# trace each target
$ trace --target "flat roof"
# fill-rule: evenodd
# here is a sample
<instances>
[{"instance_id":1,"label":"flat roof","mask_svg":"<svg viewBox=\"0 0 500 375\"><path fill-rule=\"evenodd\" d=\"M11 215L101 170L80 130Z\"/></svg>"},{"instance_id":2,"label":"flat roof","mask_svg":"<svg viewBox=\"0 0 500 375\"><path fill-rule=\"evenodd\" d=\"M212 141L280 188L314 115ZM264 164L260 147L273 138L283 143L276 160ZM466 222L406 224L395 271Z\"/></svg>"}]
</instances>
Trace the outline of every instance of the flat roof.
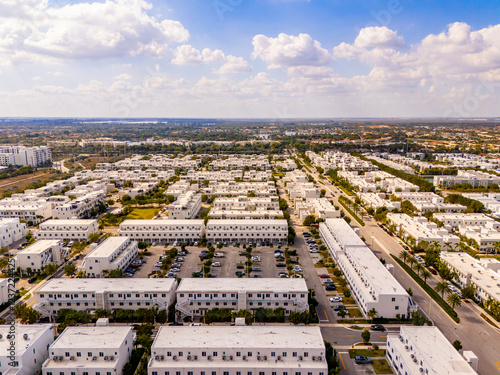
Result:
<instances>
[{"instance_id":1,"label":"flat roof","mask_svg":"<svg viewBox=\"0 0 500 375\"><path fill-rule=\"evenodd\" d=\"M308 290L305 279L301 278L185 278L181 280L176 292L186 293L191 292L210 291L227 292L232 291L236 292L240 291L269 292L287 292L308 293Z\"/></svg>"},{"instance_id":2,"label":"flat roof","mask_svg":"<svg viewBox=\"0 0 500 375\"><path fill-rule=\"evenodd\" d=\"M305 326L199 326L190 326L180 327L170 326L162 326L159 331L152 346L152 350L160 348L185 348L189 349L200 348L271 348L324 349L324 344L321 332L319 327Z\"/></svg>"},{"instance_id":3,"label":"flat roof","mask_svg":"<svg viewBox=\"0 0 500 375\"><path fill-rule=\"evenodd\" d=\"M98 279L84 278L80 279L60 278L53 278L37 290L37 294L44 293L76 293L101 291L112 292L152 292L156 291L160 292L169 291L175 282L175 279L165 278L160 279L156 278L126 278Z\"/></svg>"},{"instance_id":4,"label":"flat roof","mask_svg":"<svg viewBox=\"0 0 500 375\"><path fill-rule=\"evenodd\" d=\"M39 240L24 249L17 254L39 254L44 252L48 249L54 246L58 246L61 242L60 240Z\"/></svg>"},{"instance_id":5,"label":"flat roof","mask_svg":"<svg viewBox=\"0 0 500 375\"><path fill-rule=\"evenodd\" d=\"M240 225L244 224L265 225L288 225L287 220L283 219L251 219L247 220L243 219L211 219L207 221L207 226L212 225Z\"/></svg>"},{"instance_id":6,"label":"flat roof","mask_svg":"<svg viewBox=\"0 0 500 375\"><path fill-rule=\"evenodd\" d=\"M29 343L30 344L34 343L40 336L48 330L52 331L53 325L51 324L34 324L30 325L20 324L16 324L15 327L16 356L22 356L26 350L30 347ZM5 325L0 325L0 334L4 337L0 342L0 355L3 356L9 352L10 342L6 337L10 332L11 326L7 324ZM28 342L23 338L24 334L28 334Z\"/></svg>"},{"instance_id":7,"label":"flat roof","mask_svg":"<svg viewBox=\"0 0 500 375\"><path fill-rule=\"evenodd\" d=\"M412 342L417 352L423 357L423 361L430 367L431 373L442 375L459 375L472 374L476 375L476 373L459 353L446 338L437 327L425 326L411 327L413 326L402 326L401 330ZM412 362L418 368L421 366Z\"/></svg>"},{"instance_id":8,"label":"flat roof","mask_svg":"<svg viewBox=\"0 0 500 375\"><path fill-rule=\"evenodd\" d=\"M118 248L124 244L130 241L130 238L124 236L122 237L110 237L104 241L104 242L89 253L86 257L108 257L112 255L116 250Z\"/></svg>"},{"instance_id":9,"label":"flat roof","mask_svg":"<svg viewBox=\"0 0 500 375\"><path fill-rule=\"evenodd\" d=\"M49 348L54 349L61 349L82 348L103 349L118 348L123 342L132 329L132 326L108 326L90 327L80 326L78 327L67 327Z\"/></svg>"},{"instance_id":10,"label":"flat roof","mask_svg":"<svg viewBox=\"0 0 500 375\"><path fill-rule=\"evenodd\" d=\"M40 227L48 225L90 225L95 222L96 224L98 220L92 219L50 219L40 224Z\"/></svg>"},{"instance_id":11,"label":"flat roof","mask_svg":"<svg viewBox=\"0 0 500 375\"><path fill-rule=\"evenodd\" d=\"M200 225L204 224L204 219L196 219L188 220L190 219L182 220L169 220L165 219L161 220L154 220L126 220L121 223L120 226L129 225L177 225L175 226L182 225Z\"/></svg>"}]
</instances>

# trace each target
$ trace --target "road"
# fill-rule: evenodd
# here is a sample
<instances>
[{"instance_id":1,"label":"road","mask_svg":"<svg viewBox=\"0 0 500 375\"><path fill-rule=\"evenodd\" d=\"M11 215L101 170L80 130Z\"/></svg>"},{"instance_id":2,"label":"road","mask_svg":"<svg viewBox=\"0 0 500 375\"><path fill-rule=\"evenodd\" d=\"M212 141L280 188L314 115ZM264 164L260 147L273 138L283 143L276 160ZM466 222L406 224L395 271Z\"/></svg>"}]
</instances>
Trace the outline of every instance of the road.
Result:
<instances>
[{"instance_id":1,"label":"road","mask_svg":"<svg viewBox=\"0 0 500 375\"><path fill-rule=\"evenodd\" d=\"M492 326L480 317L480 310L473 302L465 303L454 308L460 319L460 324L455 323L399 265L391 258L390 254L397 256L403 250L396 240L378 226L374 219L364 215L365 227L360 226L353 218L350 225L360 229L360 235L366 239L368 244L378 257L384 258L386 262L394 265L394 276L405 289L411 288L413 292L413 298L420 308L441 331L450 342L457 340L461 341L464 350L472 350L479 358L478 372L482 375L489 375L500 374L500 329ZM338 202L338 197L341 193L339 189L331 185L327 179L320 179L317 172L311 173L315 179L324 183L323 188L327 189L327 195L335 194L334 203L341 206ZM434 275L427 281L431 286L439 280Z\"/></svg>"},{"instance_id":2,"label":"road","mask_svg":"<svg viewBox=\"0 0 500 375\"><path fill-rule=\"evenodd\" d=\"M53 163L54 168L61 171L61 172L65 173L70 171L71 170L64 166L64 161L65 163L66 159L59 161Z\"/></svg>"}]
</instances>

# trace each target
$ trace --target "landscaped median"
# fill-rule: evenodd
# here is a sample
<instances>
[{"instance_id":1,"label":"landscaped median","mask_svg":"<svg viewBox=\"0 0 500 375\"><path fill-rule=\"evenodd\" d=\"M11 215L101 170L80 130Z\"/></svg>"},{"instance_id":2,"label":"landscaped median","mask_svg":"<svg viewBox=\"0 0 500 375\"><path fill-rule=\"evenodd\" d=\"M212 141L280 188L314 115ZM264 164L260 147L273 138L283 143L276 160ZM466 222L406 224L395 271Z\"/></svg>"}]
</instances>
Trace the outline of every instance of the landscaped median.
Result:
<instances>
[{"instance_id":1,"label":"landscaped median","mask_svg":"<svg viewBox=\"0 0 500 375\"><path fill-rule=\"evenodd\" d=\"M461 322L458 315L450 305L430 286L423 281L411 268L398 258L392 254L390 255L420 286L449 316L457 323Z\"/></svg>"},{"instance_id":2,"label":"landscaped median","mask_svg":"<svg viewBox=\"0 0 500 375\"><path fill-rule=\"evenodd\" d=\"M364 221L355 214L348 205L348 203L347 201L351 202L350 200L343 196L339 196L338 200L339 202L346 210L361 226L365 226L365 225Z\"/></svg>"}]
</instances>

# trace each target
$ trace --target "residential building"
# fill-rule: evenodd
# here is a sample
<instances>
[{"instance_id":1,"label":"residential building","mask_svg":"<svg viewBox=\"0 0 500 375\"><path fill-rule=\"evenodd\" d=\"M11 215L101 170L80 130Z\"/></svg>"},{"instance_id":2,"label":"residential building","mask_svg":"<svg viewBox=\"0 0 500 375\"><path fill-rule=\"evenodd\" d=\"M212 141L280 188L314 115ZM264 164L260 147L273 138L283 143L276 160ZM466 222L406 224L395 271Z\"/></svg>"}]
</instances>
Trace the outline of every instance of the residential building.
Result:
<instances>
[{"instance_id":1,"label":"residential building","mask_svg":"<svg viewBox=\"0 0 500 375\"><path fill-rule=\"evenodd\" d=\"M9 279L7 278L0 278L0 305L9 302ZM14 292L14 290L11 291Z\"/></svg>"},{"instance_id":2,"label":"residential building","mask_svg":"<svg viewBox=\"0 0 500 375\"><path fill-rule=\"evenodd\" d=\"M13 197L0 200L0 217L5 218L17 218L25 221L30 225L35 225L44 220L52 217L52 207L50 203L43 199L32 197L22 196L24 197Z\"/></svg>"},{"instance_id":3,"label":"residential building","mask_svg":"<svg viewBox=\"0 0 500 375\"><path fill-rule=\"evenodd\" d=\"M226 182L218 182L210 181L209 186L202 189L204 194L211 196L238 196L251 194L255 196L276 196L278 193L273 181L261 182L236 182L232 181Z\"/></svg>"},{"instance_id":4,"label":"residential building","mask_svg":"<svg viewBox=\"0 0 500 375\"><path fill-rule=\"evenodd\" d=\"M63 248L62 240L39 240L17 253L16 258L16 267L19 266L24 273L29 268L35 272L43 271L46 265L50 264L61 265L65 259L66 252Z\"/></svg>"},{"instance_id":5,"label":"residential building","mask_svg":"<svg viewBox=\"0 0 500 375\"><path fill-rule=\"evenodd\" d=\"M121 375L125 364L129 361L133 349L135 338L135 334L130 326L99 326L93 327L80 326L76 327L67 327L50 346L48 359L42 365L42 375L70 375L74 374L103 375Z\"/></svg>"},{"instance_id":6,"label":"residential building","mask_svg":"<svg viewBox=\"0 0 500 375\"><path fill-rule=\"evenodd\" d=\"M92 191L76 199L63 204L63 205L56 207L53 211L53 217L59 219L73 219L82 218L90 215L93 209L95 208L105 201L106 195L106 190L99 190L97 191Z\"/></svg>"},{"instance_id":7,"label":"residential building","mask_svg":"<svg viewBox=\"0 0 500 375\"><path fill-rule=\"evenodd\" d=\"M36 234L36 239L59 239L64 240L87 241L92 233L97 233L98 225L97 220L93 219L86 220L82 219L62 220L52 219L54 220L48 220L40 224Z\"/></svg>"},{"instance_id":8,"label":"residential building","mask_svg":"<svg viewBox=\"0 0 500 375\"><path fill-rule=\"evenodd\" d=\"M222 219L211 219L207 221L206 232L206 237L209 242L233 242L240 243L269 242L280 243L285 241L288 234L288 224L286 220L282 219L273 220L271 219L261 219L253 220L244 219L240 220Z\"/></svg>"},{"instance_id":9,"label":"residential building","mask_svg":"<svg viewBox=\"0 0 500 375\"><path fill-rule=\"evenodd\" d=\"M437 327L433 326L400 326L400 333L388 333L387 338L387 349L386 353L387 359L397 374L416 375L424 374L433 375L459 375L476 374L476 372L445 337Z\"/></svg>"},{"instance_id":10,"label":"residential building","mask_svg":"<svg viewBox=\"0 0 500 375\"><path fill-rule=\"evenodd\" d=\"M269 326L215 326L177 327L161 326L151 348L152 354L148 364L148 375L246 375L251 373L257 375L328 375L328 368L325 357L326 352L322 335L319 327Z\"/></svg>"},{"instance_id":11,"label":"residential building","mask_svg":"<svg viewBox=\"0 0 500 375\"><path fill-rule=\"evenodd\" d=\"M500 262L492 258L485 258L475 259L466 253L460 252L441 252L440 256L442 261L453 271L457 272L457 277L455 280L462 288L470 285L474 285L476 289L476 298L482 303L486 302L489 298L500 302Z\"/></svg>"},{"instance_id":12,"label":"residential building","mask_svg":"<svg viewBox=\"0 0 500 375\"><path fill-rule=\"evenodd\" d=\"M19 218L0 218L0 247L4 247L8 248L12 244L24 238L27 233L27 227L25 223L20 222Z\"/></svg>"},{"instance_id":13,"label":"residential building","mask_svg":"<svg viewBox=\"0 0 500 375\"><path fill-rule=\"evenodd\" d=\"M0 146L0 166L7 166L11 165L20 166L28 166L36 167L45 165L51 161L51 149L45 146L31 147L27 147L20 145L10 145L4 144Z\"/></svg>"},{"instance_id":14,"label":"residential building","mask_svg":"<svg viewBox=\"0 0 500 375\"><path fill-rule=\"evenodd\" d=\"M193 191L187 191L186 193L179 195L176 201L169 205L168 219L176 220L180 220L193 219L199 214L201 207L201 194L197 194Z\"/></svg>"},{"instance_id":15,"label":"residential building","mask_svg":"<svg viewBox=\"0 0 500 375\"><path fill-rule=\"evenodd\" d=\"M390 211L396 210L401 208L401 202L396 200L396 201L387 198L386 193L358 193L360 198L367 206L371 207L375 210L382 207L386 207Z\"/></svg>"},{"instance_id":16,"label":"residential building","mask_svg":"<svg viewBox=\"0 0 500 375\"><path fill-rule=\"evenodd\" d=\"M214 308L225 308L233 311L246 310L254 311L260 308L274 309L282 307L285 311L285 315L289 315L293 311L302 312L308 310L308 289L304 278L252 278L248 279L232 278L205 278L201 279L189 278L183 278L177 290L177 300L176 309L182 317L201 317L208 311Z\"/></svg>"},{"instance_id":17,"label":"residential building","mask_svg":"<svg viewBox=\"0 0 500 375\"><path fill-rule=\"evenodd\" d=\"M101 277L113 270L124 270L138 255L138 243L132 240L128 237L109 237L104 242L89 253L84 259L81 268L84 269L87 277Z\"/></svg>"},{"instance_id":18,"label":"residential building","mask_svg":"<svg viewBox=\"0 0 500 375\"><path fill-rule=\"evenodd\" d=\"M491 211L491 215L496 217L500 216L500 193L490 193L486 194L478 193L462 193L462 197L463 196L470 199L476 200L480 202L484 205L486 209Z\"/></svg>"},{"instance_id":19,"label":"residential building","mask_svg":"<svg viewBox=\"0 0 500 375\"><path fill-rule=\"evenodd\" d=\"M136 310L142 308L148 309L154 307L166 310L175 299L175 291L177 284L176 279L142 278L116 278L112 279L74 278L52 278L36 291L36 298L37 302L34 307L38 311L45 316L56 316L58 311L62 309L71 309L81 311L90 311L101 308L106 310L125 309Z\"/></svg>"},{"instance_id":20,"label":"residential building","mask_svg":"<svg viewBox=\"0 0 500 375\"><path fill-rule=\"evenodd\" d=\"M13 326L8 324L4 325L0 325L0 373L6 375L31 375L39 373L43 363L47 359L49 346L54 340L53 326L50 324L16 324ZM15 343L15 349L11 351L11 338Z\"/></svg>"},{"instance_id":21,"label":"residential building","mask_svg":"<svg viewBox=\"0 0 500 375\"><path fill-rule=\"evenodd\" d=\"M199 241L205 233L205 225L203 219L194 219L190 220L126 220L121 223L118 232L118 236L126 236L136 241L168 243L178 242L190 242Z\"/></svg>"},{"instance_id":22,"label":"residential building","mask_svg":"<svg viewBox=\"0 0 500 375\"><path fill-rule=\"evenodd\" d=\"M455 184L469 184L473 187L487 187L493 184L500 185L500 176L494 175L487 173L478 171L470 170L458 170L457 174L456 176L450 175L442 175L434 176L434 180L433 183L435 187L439 187L443 188L448 189L452 188Z\"/></svg>"},{"instance_id":23,"label":"residential building","mask_svg":"<svg viewBox=\"0 0 500 375\"><path fill-rule=\"evenodd\" d=\"M363 315L367 317L370 310L374 309L377 317L394 318L398 315L403 318L409 317L411 312L415 307L409 295L370 249L343 219L327 219L318 226L320 234L330 253L345 276L353 296L357 301Z\"/></svg>"},{"instance_id":24,"label":"residential building","mask_svg":"<svg viewBox=\"0 0 500 375\"><path fill-rule=\"evenodd\" d=\"M444 203L444 198L434 193L430 192L396 192L393 194L403 201L408 201L413 204L418 211L422 213L427 211L450 212L456 212L465 211L468 207L458 204Z\"/></svg>"},{"instance_id":25,"label":"residential building","mask_svg":"<svg viewBox=\"0 0 500 375\"><path fill-rule=\"evenodd\" d=\"M279 199L277 196L257 197L237 196L239 197L220 197L216 198L208 216L213 219L273 219L276 217L283 217L283 213L279 208Z\"/></svg>"}]
</instances>

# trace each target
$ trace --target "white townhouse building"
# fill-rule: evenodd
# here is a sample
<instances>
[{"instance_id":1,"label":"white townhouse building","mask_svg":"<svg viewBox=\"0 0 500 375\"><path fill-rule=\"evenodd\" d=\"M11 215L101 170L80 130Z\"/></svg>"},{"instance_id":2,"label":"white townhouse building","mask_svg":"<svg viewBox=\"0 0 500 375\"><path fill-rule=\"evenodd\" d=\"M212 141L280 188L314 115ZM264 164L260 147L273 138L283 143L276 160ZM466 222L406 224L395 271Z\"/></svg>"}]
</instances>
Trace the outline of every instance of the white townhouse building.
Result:
<instances>
[{"instance_id":1,"label":"white townhouse building","mask_svg":"<svg viewBox=\"0 0 500 375\"><path fill-rule=\"evenodd\" d=\"M370 249L343 219L328 219L319 226L320 235L327 246L333 258L343 272L354 297L357 301L361 311L365 317L370 309L375 309L378 317L389 318L395 318L397 314L404 318L408 317L415 307L409 295Z\"/></svg>"},{"instance_id":2,"label":"white townhouse building","mask_svg":"<svg viewBox=\"0 0 500 375\"><path fill-rule=\"evenodd\" d=\"M247 375L251 374L260 375L328 375L328 369L325 357L325 346L319 327L303 326L218 326L176 327L162 326L159 331L153 343L151 350L151 356L148 366L148 375Z\"/></svg>"},{"instance_id":3,"label":"white townhouse building","mask_svg":"<svg viewBox=\"0 0 500 375\"><path fill-rule=\"evenodd\" d=\"M148 309L154 307L161 309L166 309L174 302L177 283L175 279L141 278L90 279L66 278L58 278L50 280L35 292L37 302L34 307L38 311L45 316L56 316L58 311L64 309L70 309L82 311L90 311L100 308L107 310L124 309L136 310L142 308Z\"/></svg>"},{"instance_id":4,"label":"white townhouse building","mask_svg":"<svg viewBox=\"0 0 500 375\"><path fill-rule=\"evenodd\" d=\"M102 277L106 273L103 271L120 270L124 270L138 255L138 244L136 241L132 241L129 237L108 237L102 244L98 246L87 255L86 255L80 268L84 269L87 277Z\"/></svg>"},{"instance_id":5,"label":"white townhouse building","mask_svg":"<svg viewBox=\"0 0 500 375\"><path fill-rule=\"evenodd\" d=\"M63 248L62 240L39 240L17 253L16 258L16 267L19 266L23 272L28 268L30 268L36 272L42 271L46 265L51 264L61 265L65 260L66 252Z\"/></svg>"},{"instance_id":6,"label":"white townhouse building","mask_svg":"<svg viewBox=\"0 0 500 375\"><path fill-rule=\"evenodd\" d=\"M98 225L97 220L93 219L86 220L82 219L65 220L51 219L40 224L36 234L36 239L53 239L72 240L81 241L88 240L91 234L98 232Z\"/></svg>"},{"instance_id":7,"label":"white townhouse building","mask_svg":"<svg viewBox=\"0 0 500 375\"><path fill-rule=\"evenodd\" d=\"M9 301L9 279L7 278L0 278L0 305L1 305Z\"/></svg>"},{"instance_id":8,"label":"white townhouse building","mask_svg":"<svg viewBox=\"0 0 500 375\"><path fill-rule=\"evenodd\" d=\"M184 278L179 285L176 292L177 298L176 309L183 317L190 316L191 318L203 316L208 311L214 308L223 308L238 311L243 309L254 311L260 308L274 309L282 307L285 311L285 315L289 315L292 311L302 312L308 310L308 290L305 279L299 278L252 278L248 279L232 278L205 278L201 279L189 278Z\"/></svg>"},{"instance_id":9,"label":"white townhouse building","mask_svg":"<svg viewBox=\"0 0 500 375\"><path fill-rule=\"evenodd\" d=\"M291 182L286 184L287 191L291 201L295 201L298 198L302 198L306 199L311 198L320 198L321 193L319 188L316 187L314 183L300 183Z\"/></svg>"},{"instance_id":10,"label":"white townhouse building","mask_svg":"<svg viewBox=\"0 0 500 375\"><path fill-rule=\"evenodd\" d=\"M387 195L384 193L358 193L360 198L366 205L375 209L375 210L382 207L386 207L390 211L401 208L401 201L393 201L387 198Z\"/></svg>"},{"instance_id":11,"label":"white townhouse building","mask_svg":"<svg viewBox=\"0 0 500 375\"><path fill-rule=\"evenodd\" d=\"M87 215L96 207L101 203L105 202L106 194L106 190L99 190L90 192L76 199L63 204L63 205L56 207L53 211L53 217L59 219L72 219L79 218L83 217Z\"/></svg>"},{"instance_id":12,"label":"white townhouse building","mask_svg":"<svg viewBox=\"0 0 500 375\"><path fill-rule=\"evenodd\" d=\"M263 197L253 197L240 196L236 197L219 197L214 200L214 204L209 213L209 218L218 219L273 219L276 217L283 217L283 212L279 208L279 199L277 196Z\"/></svg>"},{"instance_id":13,"label":"white townhouse building","mask_svg":"<svg viewBox=\"0 0 500 375\"><path fill-rule=\"evenodd\" d=\"M27 227L25 223L20 222L19 218L0 218L0 247L6 247L8 248L11 244L24 238L27 233Z\"/></svg>"},{"instance_id":14,"label":"white townhouse building","mask_svg":"<svg viewBox=\"0 0 500 375\"><path fill-rule=\"evenodd\" d=\"M197 216L200 211L201 207L201 194L197 194L193 191L189 191L185 193L180 195L179 195L176 201L169 205L168 219L175 220L180 220L193 219Z\"/></svg>"},{"instance_id":15,"label":"white townhouse building","mask_svg":"<svg viewBox=\"0 0 500 375\"><path fill-rule=\"evenodd\" d=\"M177 198L182 195L187 193L189 191L198 191L199 187L197 183L192 185L191 185L189 181L182 181L182 180L176 182L168 187L166 193L165 191L165 195L172 195L176 198Z\"/></svg>"},{"instance_id":16,"label":"white townhouse building","mask_svg":"<svg viewBox=\"0 0 500 375\"><path fill-rule=\"evenodd\" d=\"M434 176L433 185L436 187L440 187L448 189L453 187L456 184L470 184L474 187L487 187L492 184L500 185L500 176L494 175L487 173L478 171L470 170L458 170L457 174L456 176L450 175Z\"/></svg>"},{"instance_id":17,"label":"white townhouse building","mask_svg":"<svg viewBox=\"0 0 500 375\"><path fill-rule=\"evenodd\" d=\"M178 241L185 242L190 242L199 241L205 233L205 225L203 219L180 220L167 220L126 220L121 223L118 232L118 236L125 236L129 237L133 240L138 241L150 242L170 243Z\"/></svg>"},{"instance_id":18,"label":"white townhouse building","mask_svg":"<svg viewBox=\"0 0 500 375\"><path fill-rule=\"evenodd\" d=\"M4 144L0 146L0 166L7 166L11 165L22 166L28 166L36 167L44 165L51 161L51 149L45 146L29 147L18 145L12 145Z\"/></svg>"},{"instance_id":19,"label":"white townhouse building","mask_svg":"<svg viewBox=\"0 0 500 375\"><path fill-rule=\"evenodd\" d=\"M403 201L407 200L414 205L416 209L420 212L432 211L449 212L459 212L464 211L468 208L464 205L448 203L444 203L444 198L434 193L430 192L396 192L393 194Z\"/></svg>"},{"instance_id":20,"label":"white townhouse building","mask_svg":"<svg viewBox=\"0 0 500 375\"><path fill-rule=\"evenodd\" d=\"M121 375L125 364L129 361L133 349L135 338L135 334L130 326L99 326L93 327L80 326L76 327L67 327L49 347L49 356L42 366L42 375Z\"/></svg>"},{"instance_id":21,"label":"white townhouse building","mask_svg":"<svg viewBox=\"0 0 500 375\"><path fill-rule=\"evenodd\" d=\"M288 234L288 222L284 219L249 219L236 220L226 219L211 219L207 221L206 232L206 237L209 242L234 242L243 243L264 242L262 241L280 243L285 241Z\"/></svg>"},{"instance_id":22,"label":"white townhouse building","mask_svg":"<svg viewBox=\"0 0 500 375\"><path fill-rule=\"evenodd\" d=\"M18 198L11 197L0 200L0 217L5 218L18 218L19 220L23 220L30 224L36 225L43 220L52 217L52 204L43 199L35 198L35 199L23 196Z\"/></svg>"},{"instance_id":23,"label":"white townhouse building","mask_svg":"<svg viewBox=\"0 0 500 375\"><path fill-rule=\"evenodd\" d=\"M20 324L13 326L8 324L4 325L0 325L0 373L6 375L31 375L39 373L43 363L47 359L49 346L54 340L53 324L34 324L30 325ZM15 342L13 353L14 358L11 358L11 340Z\"/></svg>"},{"instance_id":24,"label":"white townhouse building","mask_svg":"<svg viewBox=\"0 0 500 375\"><path fill-rule=\"evenodd\" d=\"M386 356L395 373L399 375L419 375L423 374L430 375L476 375L476 371L472 368L469 362L475 363L477 369L477 359L472 352L464 352L464 356L469 355L469 361L464 358L460 354L446 338L438 328L434 326L401 326L399 333L389 333L387 336L387 345Z\"/></svg>"},{"instance_id":25,"label":"white townhouse building","mask_svg":"<svg viewBox=\"0 0 500 375\"><path fill-rule=\"evenodd\" d=\"M458 276L455 280L462 288L470 285L474 285L476 289L476 298L483 303L489 299L500 301L500 262L492 258L485 258L475 259L466 253L460 252L441 252L440 256L442 261L452 270L456 272Z\"/></svg>"},{"instance_id":26,"label":"white townhouse building","mask_svg":"<svg viewBox=\"0 0 500 375\"><path fill-rule=\"evenodd\" d=\"M277 190L273 181L261 182L236 182L232 181L226 182L218 182L210 181L209 186L203 189L204 193L210 196L235 196L248 195L249 193L253 193L257 196L277 196Z\"/></svg>"}]
</instances>

